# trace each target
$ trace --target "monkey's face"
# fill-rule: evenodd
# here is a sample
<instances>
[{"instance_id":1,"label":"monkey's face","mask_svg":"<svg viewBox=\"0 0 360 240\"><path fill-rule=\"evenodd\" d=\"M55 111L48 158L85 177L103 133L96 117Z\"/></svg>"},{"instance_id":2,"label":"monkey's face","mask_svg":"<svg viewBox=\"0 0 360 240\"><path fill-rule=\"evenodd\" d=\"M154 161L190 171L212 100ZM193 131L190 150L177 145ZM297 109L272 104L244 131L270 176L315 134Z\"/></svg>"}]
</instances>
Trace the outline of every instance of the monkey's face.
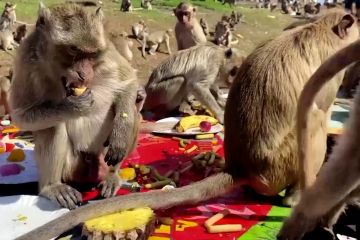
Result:
<instances>
[{"instance_id":1,"label":"monkey's face","mask_svg":"<svg viewBox=\"0 0 360 240\"><path fill-rule=\"evenodd\" d=\"M195 13L195 8L185 5L184 4L181 8L177 8L175 11L175 14L177 18L180 23L185 25L188 26L190 25L191 20Z\"/></svg>"},{"instance_id":2,"label":"monkey's face","mask_svg":"<svg viewBox=\"0 0 360 240\"><path fill-rule=\"evenodd\" d=\"M46 48L46 57L52 61L48 61L49 70L56 77L55 81L61 81L68 93L74 88L88 87L94 79L94 71L95 63L98 62L101 55L106 49L106 40L104 36L103 21L102 15L100 8L95 11L92 9L82 7L77 4L60 4L50 8L40 5L39 16L36 25L36 30L42 34L46 40L46 45L43 47Z\"/></svg>"}]
</instances>

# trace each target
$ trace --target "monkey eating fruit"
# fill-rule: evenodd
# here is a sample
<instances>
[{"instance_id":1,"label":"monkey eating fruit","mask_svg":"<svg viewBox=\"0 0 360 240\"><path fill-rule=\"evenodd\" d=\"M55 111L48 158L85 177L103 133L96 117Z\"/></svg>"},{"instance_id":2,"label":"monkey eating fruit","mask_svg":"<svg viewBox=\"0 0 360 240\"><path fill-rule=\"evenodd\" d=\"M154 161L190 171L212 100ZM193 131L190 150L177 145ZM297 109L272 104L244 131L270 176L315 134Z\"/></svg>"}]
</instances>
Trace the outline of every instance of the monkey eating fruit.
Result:
<instances>
[{"instance_id":1,"label":"monkey eating fruit","mask_svg":"<svg viewBox=\"0 0 360 240\"><path fill-rule=\"evenodd\" d=\"M77 87L79 88L74 88L72 89L75 96L79 96L85 92L87 88L85 87Z\"/></svg>"},{"instance_id":2,"label":"monkey eating fruit","mask_svg":"<svg viewBox=\"0 0 360 240\"><path fill-rule=\"evenodd\" d=\"M230 90L225 110L225 141L224 145L226 164L224 172L215 174L195 183L186 186L165 191L155 190L144 193L136 193L104 200L73 210L46 224L26 234L18 239L47 239L54 237L88 219L126 209L147 206L154 210L164 209L183 204L194 204L223 195L241 185L247 185L260 194L269 196L273 196L286 189L285 205L292 205L297 203L296 198L299 186L299 164L297 152L296 131L295 123L298 98L306 82L315 71L326 59L339 50L358 39L359 33L355 19L343 10L330 11L313 23L284 32L279 36L272 40L259 45L245 60L238 69ZM316 172L316 167L321 165L325 158L327 133L326 128L326 117L341 81L343 73L339 73L317 97L316 102L319 109L323 109L324 114L313 112L312 138L311 145L314 151L314 166L312 171ZM206 73L206 69L211 69L210 64L216 64L206 56L199 59L209 59L203 66L199 80L203 84L193 86L197 90L203 87L209 77ZM358 166L349 167L342 176L348 176L348 171L358 178ZM332 177L332 184L325 184L325 188L330 188L339 184ZM331 202L341 195L335 195L328 198L323 203ZM206 55L206 50L198 52ZM317 209L312 209L312 213L316 213ZM358 48L352 53L359 53ZM197 71L193 70L186 77ZM308 203L309 207L314 203ZM188 57L183 59L193 59Z\"/></svg>"}]
</instances>

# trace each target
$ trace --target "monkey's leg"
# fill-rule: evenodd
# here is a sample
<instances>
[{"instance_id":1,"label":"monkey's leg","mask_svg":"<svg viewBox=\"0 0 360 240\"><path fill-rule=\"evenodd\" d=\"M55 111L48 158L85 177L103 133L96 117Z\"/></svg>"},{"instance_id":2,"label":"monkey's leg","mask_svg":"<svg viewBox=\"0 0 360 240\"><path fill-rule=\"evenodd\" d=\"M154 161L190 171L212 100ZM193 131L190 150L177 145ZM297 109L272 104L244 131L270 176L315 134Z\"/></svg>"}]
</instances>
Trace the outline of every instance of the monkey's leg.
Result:
<instances>
[{"instance_id":1,"label":"monkey's leg","mask_svg":"<svg viewBox=\"0 0 360 240\"><path fill-rule=\"evenodd\" d=\"M154 44L150 46L149 54L151 55L155 55L155 53L159 45L160 44Z\"/></svg>"},{"instance_id":2,"label":"monkey's leg","mask_svg":"<svg viewBox=\"0 0 360 240\"><path fill-rule=\"evenodd\" d=\"M76 159L71 153L72 147L68 137L65 124L60 124L56 127L34 132L35 142L35 151L39 176L39 188L40 192L39 194L52 200L59 203L62 206L73 210L82 199L81 194L73 188L67 185L62 183L62 177L69 175L72 167L68 164L73 164Z\"/></svg>"},{"instance_id":3,"label":"monkey's leg","mask_svg":"<svg viewBox=\"0 0 360 240\"><path fill-rule=\"evenodd\" d=\"M171 55L171 50L169 41L169 37L168 39L167 37L165 41L168 52L169 55Z\"/></svg>"},{"instance_id":4,"label":"monkey's leg","mask_svg":"<svg viewBox=\"0 0 360 240\"><path fill-rule=\"evenodd\" d=\"M224 112L219 105L210 91L209 80L216 77L216 75L213 76L208 74L208 76L207 77L205 73L203 76L199 75L197 76L200 77L199 81L193 82L190 87L196 99L203 103L213 112L220 123L223 123L224 119ZM196 72L193 73L196 74Z\"/></svg>"}]
</instances>

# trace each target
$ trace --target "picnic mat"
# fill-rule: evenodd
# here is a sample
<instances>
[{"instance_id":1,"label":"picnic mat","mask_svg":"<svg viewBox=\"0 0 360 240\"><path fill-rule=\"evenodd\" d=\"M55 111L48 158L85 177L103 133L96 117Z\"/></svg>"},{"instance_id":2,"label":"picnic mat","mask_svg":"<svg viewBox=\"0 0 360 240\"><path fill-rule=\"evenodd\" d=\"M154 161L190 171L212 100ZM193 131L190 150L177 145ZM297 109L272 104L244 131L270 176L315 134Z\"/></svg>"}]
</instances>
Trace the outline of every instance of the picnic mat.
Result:
<instances>
[{"instance_id":1,"label":"picnic mat","mask_svg":"<svg viewBox=\"0 0 360 240\"><path fill-rule=\"evenodd\" d=\"M159 216L170 217L174 220L172 225L158 225L149 240L170 240L194 239L198 240L227 239L249 240L260 239L275 239L285 217L290 214L290 208L273 205L269 199L263 198L250 194L243 189L239 189L227 195L195 206L176 207L162 212L158 212ZM179 164L183 164L191 160L192 157L200 152L209 151L211 150L223 156L223 132L216 135L216 141L208 140L191 140L187 149L196 144L198 149L190 153L184 153L184 149L179 148L179 141L170 137L156 136L149 134L140 134L139 139L138 146L123 163L121 168L128 167L130 163L134 164L149 165L155 167L162 175L170 170L178 168ZM23 167L21 171L13 176L0 176L0 180L0 184L20 183L36 181L36 171L33 150L33 145L30 138L26 137L22 138L15 135L11 132L15 132L16 128L9 127L2 131L6 136L1 140L7 145L3 148L4 153L0 155L0 175L1 175L1 167L8 164L6 160L10 152L15 148L21 148L25 150L26 158L24 162L18 163ZM243 228L241 232L214 234L209 234L203 226L204 221L211 216L225 208L230 210L230 214L216 224L241 224ZM204 173L192 169L180 177L180 186L189 184L204 178ZM82 193L84 202L95 199L100 195L98 189L94 189ZM118 195L129 194L128 190L122 189L118 191ZM332 119L336 121L335 125L339 123L338 119ZM333 127L339 129L339 125Z\"/></svg>"}]
</instances>

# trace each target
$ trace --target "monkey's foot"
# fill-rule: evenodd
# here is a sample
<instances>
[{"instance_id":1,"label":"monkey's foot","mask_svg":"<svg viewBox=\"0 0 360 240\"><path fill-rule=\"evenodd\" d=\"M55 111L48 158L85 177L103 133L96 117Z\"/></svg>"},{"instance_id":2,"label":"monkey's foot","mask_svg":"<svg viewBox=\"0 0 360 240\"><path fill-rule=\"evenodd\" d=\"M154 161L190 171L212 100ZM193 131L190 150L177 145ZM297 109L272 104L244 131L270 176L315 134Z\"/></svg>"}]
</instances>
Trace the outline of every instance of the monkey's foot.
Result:
<instances>
[{"instance_id":1,"label":"monkey's foot","mask_svg":"<svg viewBox=\"0 0 360 240\"><path fill-rule=\"evenodd\" d=\"M55 184L46 186L41 190L40 195L45 197L51 200L56 202L62 206L70 209L74 209L76 208L76 204L80 203L82 200L82 195L75 189L65 184Z\"/></svg>"},{"instance_id":2,"label":"monkey's foot","mask_svg":"<svg viewBox=\"0 0 360 240\"><path fill-rule=\"evenodd\" d=\"M313 219L310 219L303 214L298 212L296 213L294 212L291 216L291 217L286 220L283 225L277 236L277 240L299 240L303 238L304 234L308 233L314 229L317 223L317 221Z\"/></svg>"},{"instance_id":3,"label":"monkey's foot","mask_svg":"<svg viewBox=\"0 0 360 240\"><path fill-rule=\"evenodd\" d=\"M282 203L284 206L291 207L295 207L293 206L297 205L300 200L300 193L301 195L300 191L296 190L296 191L291 192L293 193L288 194L283 198Z\"/></svg>"},{"instance_id":4,"label":"monkey's foot","mask_svg":"<svg viewBox=\"0 0 360 240\"><path fill-rule=\"evenodd\" d=\"M100 186L102 187L101 192L101 196L105 198L109 198L110 197L115 196L120 187L121 180L117 175L116 173L112 174L109 174L103 181L99 183L99 188Z\"/></svg>"}]
</instances>

